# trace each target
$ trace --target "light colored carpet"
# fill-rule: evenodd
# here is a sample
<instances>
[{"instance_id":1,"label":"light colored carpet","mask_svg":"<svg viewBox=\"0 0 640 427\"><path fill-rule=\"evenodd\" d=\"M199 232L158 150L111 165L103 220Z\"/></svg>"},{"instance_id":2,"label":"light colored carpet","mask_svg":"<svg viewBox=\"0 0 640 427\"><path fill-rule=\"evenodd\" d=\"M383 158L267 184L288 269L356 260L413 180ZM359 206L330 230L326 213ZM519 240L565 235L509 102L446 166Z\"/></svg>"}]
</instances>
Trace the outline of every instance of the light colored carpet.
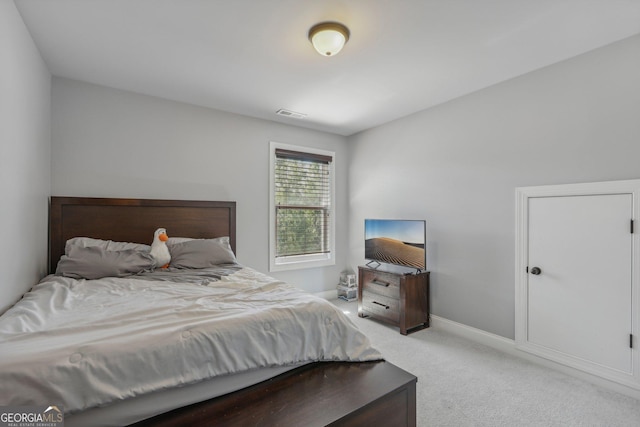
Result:
<instances>
[{"instance_id":1,"label":"light colored carpet","mask_svg":"<svg viewBox=\"0 0 640 427\"><path fill-rule=\"evenodd\" d=\"M357 303L335 300L330 301L343 310L370 339L375 347L384 355L385 359L418 377L417 390L417 423L419 427L448 426L462 427L527 426L640 426L640 401L557 371L550 369L434 328L426 329L402 336L396 328L381 322L357 317Z\"/></svg>"}]
</instances>

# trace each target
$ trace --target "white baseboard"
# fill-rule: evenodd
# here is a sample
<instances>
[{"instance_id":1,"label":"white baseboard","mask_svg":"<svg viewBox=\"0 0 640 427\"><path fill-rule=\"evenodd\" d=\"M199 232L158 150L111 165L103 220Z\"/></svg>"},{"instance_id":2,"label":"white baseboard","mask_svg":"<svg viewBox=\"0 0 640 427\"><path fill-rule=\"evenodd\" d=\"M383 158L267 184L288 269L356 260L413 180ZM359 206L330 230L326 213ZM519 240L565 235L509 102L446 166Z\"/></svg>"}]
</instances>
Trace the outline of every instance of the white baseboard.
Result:
<instances>
[{"instance_id":1,"label":"white baseboard","mask_svg":"<svg viewBox=\"0 0 640 427\"><path fill-rule=\"evenodd\" d=\"M515 341L510 339L475 328L456 322L431 314L430 317L431 321L430 326L436 329L445 331L486 345L511 354L515 351Z\"/></svg>"},{"instance_id":2,"label":"white baseboard","mask_svg":"<svg viewBox=\"0 0 640 427\"><path fill-rule=\"evenodd\" d=\"M440 317L431 314L431 319L430 326L435 329L447 332L475 342L477 342L504 352L509 354L532 362L567 374L582 379L591 383L608 389L640 400L640 390L635 389L591 374L523 351L516 348L515 341L510 339Z\"/></svg>"}]
</instances>

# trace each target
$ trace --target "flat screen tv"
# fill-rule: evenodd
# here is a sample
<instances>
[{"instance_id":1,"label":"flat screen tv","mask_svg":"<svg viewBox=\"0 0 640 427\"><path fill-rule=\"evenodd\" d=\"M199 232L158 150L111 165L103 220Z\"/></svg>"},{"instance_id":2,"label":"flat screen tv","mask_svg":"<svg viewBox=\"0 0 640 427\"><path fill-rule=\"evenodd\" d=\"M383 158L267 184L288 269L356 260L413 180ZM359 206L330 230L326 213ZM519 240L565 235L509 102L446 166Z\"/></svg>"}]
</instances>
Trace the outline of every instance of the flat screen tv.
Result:
<instances>
[{"instance_id":1,"label":"flat screen tv","mask_svg":"<svg viewBox=\"0 0 640 427\"><path fill-rule=\"evenodd\" d=\"M365 258L370 261L368 265L374 262L391 264L414 268L420 271L426 270L426 221L421 220L365 219Z\"/></svg>"}]
</instances>

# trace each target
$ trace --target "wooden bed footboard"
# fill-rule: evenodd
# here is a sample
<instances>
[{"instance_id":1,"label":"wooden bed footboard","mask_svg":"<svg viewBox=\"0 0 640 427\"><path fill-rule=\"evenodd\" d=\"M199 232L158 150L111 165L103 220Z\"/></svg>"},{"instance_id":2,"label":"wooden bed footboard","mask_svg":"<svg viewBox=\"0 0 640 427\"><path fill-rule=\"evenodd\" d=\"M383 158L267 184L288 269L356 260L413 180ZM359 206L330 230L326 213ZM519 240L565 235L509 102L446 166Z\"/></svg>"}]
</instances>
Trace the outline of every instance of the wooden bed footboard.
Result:
<instances>
[{"instance_id":1,"label":"wooden bed footboard","mask_svg":"<svg viewBox=\"0 0 640 427\"><path fill-rule=\"evenodd\" d=\"M342 426L360 426L364 427L387 426L416 426L416 377L388 362L381 361L360 363L340 362L326 362L310 364L233 393L181 408L132 425L132 427L202 427L214 425L218 427L270 426L303 426L307 427Z\"/></svg>"}]
</instances>

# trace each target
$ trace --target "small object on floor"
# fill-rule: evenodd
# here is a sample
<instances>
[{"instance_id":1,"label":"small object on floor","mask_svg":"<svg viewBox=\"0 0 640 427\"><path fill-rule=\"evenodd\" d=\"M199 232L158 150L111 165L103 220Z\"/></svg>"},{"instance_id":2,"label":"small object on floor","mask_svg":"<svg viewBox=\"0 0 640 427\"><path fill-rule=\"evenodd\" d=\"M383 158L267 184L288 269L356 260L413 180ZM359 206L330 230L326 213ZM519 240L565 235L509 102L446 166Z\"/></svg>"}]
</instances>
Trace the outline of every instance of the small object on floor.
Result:
<instances>
[{"instance_id":1,"label":"small object on floor","mask_svg":"<svg viewBox=\"0 0 640 427\"><path fill-rule=\"evenodd\" d=\"M346 301L353 301L357 299L357 287L352 287L348 286L338 285L337 288L337 292L338 298L339 298Z\"/></svg>"}]
</instances>

